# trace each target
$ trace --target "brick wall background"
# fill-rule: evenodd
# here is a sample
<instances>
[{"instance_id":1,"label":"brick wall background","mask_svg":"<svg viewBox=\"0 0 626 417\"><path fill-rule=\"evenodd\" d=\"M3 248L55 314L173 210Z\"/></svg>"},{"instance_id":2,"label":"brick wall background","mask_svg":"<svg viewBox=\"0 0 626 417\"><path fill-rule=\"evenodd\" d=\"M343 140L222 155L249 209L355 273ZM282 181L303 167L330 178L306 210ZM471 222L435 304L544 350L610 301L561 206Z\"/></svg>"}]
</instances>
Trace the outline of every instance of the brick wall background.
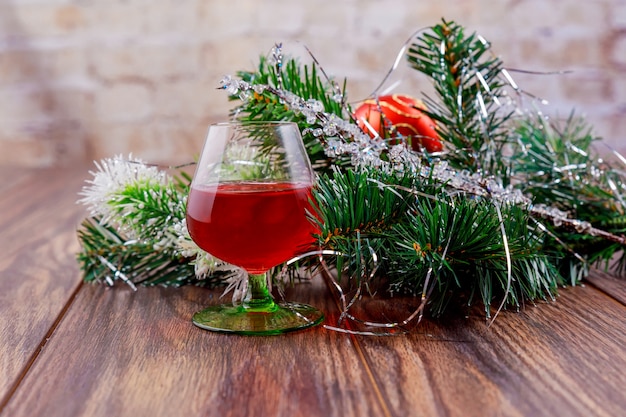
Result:
<instances>
[{"instance_id":1,"label":"brick wall background","mask_svg":"<svg viewBox=\"0 0 626 417\"><path fill-rule=\"evenodd\" d=\"M365 98L384 76L403 43L414 30L437 23L441 18L452 19L492 41L494 51L502 57L507 67L538 71L572 70L566 75L515 75L520 86L551 101L545 112L566 116L572 108L585 115L608 145L626 150L626 0L440 0L436 1L396 0L291 1L283 0L0 0L0 165L52 166L91 160L130 152L152 162L175 163L190 161L199 151L208 123L225 119L231 106L224 92L216 90L223 75L254 67L259 55L268 51L275 42L284 42L286 51L301 55L303 43L310 48L327 72L341 79L347 76L351 101ZM405 81L395 91L418 95L424 86L410 70L397 76Z\"/></svg>"}]
</instances>

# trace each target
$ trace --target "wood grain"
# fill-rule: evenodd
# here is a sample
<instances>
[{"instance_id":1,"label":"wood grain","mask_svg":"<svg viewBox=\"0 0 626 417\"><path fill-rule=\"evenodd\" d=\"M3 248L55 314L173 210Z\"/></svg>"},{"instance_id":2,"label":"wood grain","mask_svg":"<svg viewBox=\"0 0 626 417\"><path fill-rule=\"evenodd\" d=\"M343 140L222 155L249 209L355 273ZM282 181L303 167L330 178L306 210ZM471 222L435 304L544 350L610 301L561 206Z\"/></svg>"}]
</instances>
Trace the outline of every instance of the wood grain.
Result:
<instances>
[{"instance_id":1,"label":"wood grain","mask_svg":"<svg viewBox=\"0 0 626 417\"><path fill-rule=\"evenodd\" d=\"M393 415L400 416L410 413L432 416L487 416L491 415L522 416L623 416L626 409L623 391L626 381L626 336L624 332L626 310L624 306L592 287L563 288L556 302L527 307L519 313L503 312L489 328L478 311L473 313L466 319L448 318L443 322L427 321L406 336L381 338L359 337L357 341ZM375 307L363 309L363 314L380 317L381 311ZM396 307L403 307L400 299Z\"/></svg>"},{"instance_id":2,"label":"wood grain","mask_svg":"<svg viewBox=\"0 0 626 417\"><path fill-rule=\"evenodd\" d=\"M24 167L16 167L0 166L0 195L5 194L5 190L10 190L17 183L21 181L28 181L31 176L35 174L36 170L31 169Z\"/></svg>"},{"instance_id":3,"label":"wood grain","mask_svg":"<svg viewBox=\"0 0 626 417\"><path fill-rule=\"evenodd\" d=\"M275 337L244 337L212 333L197 328L190 323L192 313L210 303L218 303L220 290L196 288L141 288L135 293L121 283L116 289L82 283L75 257L78 247L76 228L86 212L75 202L88 168L62 170L24 171L3 181L0 196L0 416L146 416L163 415L380 416L626 416L623 388L626 384L626 295L623 281L594 271L586 286L562 289L556 301L526 307L520 312L503 312L489 328L479 310L461 311L438 320L426 320L403 336L371 337L334 332L322 327ZM415 299L377 299L361 301L354 310L365 320L403 320L417 307ZM336 302L320 277L288 291L288 298L317 305L327 313L326 324L335 325L339 314Z\"/></svg>"},{"instance_id":4,"label":"wood grain","mask_svg":"<svg viewBox=\"0 0 626 417\"><path fill-rule=\"evenodd\" d=\"M596 269L595 268L585 280L592 285L608 294L626 306L626 277L617 277Z\"/></svg>"},{"instance_id":5,"label":"wood grain","mask_svg":"<svg viewBox=\"0 0 626 417\"><path fill-rule=\"evenodd\" d=\"M256 415L279 416L340 416L385 415L370 379L362 367L350 338L319 328L273 337L251 337L217 334L196 328L189 320L193 312L211 302L216 303L218 292L192 287L178 289L141 288L135 294L125 288L109 289L85 284L65 318L6 408L5 416L118 416L191 415L247 416ZM334 307L322 282L318 279L311 284L300 284L288 294L290 299L311 303L331 312L331 322Z\"/></svg>"},{"instance_id":6,"label":"wood grain","mask_svg":"<svg viewBox=\"0 0 626 417\"><path fill-rule=\"evenodd\" d=\"M75 233L77 225L84 213L75 203L82 180L77 171L39 170L11 177L0 196L0 409L36 355L42 343L80 282L75 256L78 246Z\"/></svg>"}]
</instances>

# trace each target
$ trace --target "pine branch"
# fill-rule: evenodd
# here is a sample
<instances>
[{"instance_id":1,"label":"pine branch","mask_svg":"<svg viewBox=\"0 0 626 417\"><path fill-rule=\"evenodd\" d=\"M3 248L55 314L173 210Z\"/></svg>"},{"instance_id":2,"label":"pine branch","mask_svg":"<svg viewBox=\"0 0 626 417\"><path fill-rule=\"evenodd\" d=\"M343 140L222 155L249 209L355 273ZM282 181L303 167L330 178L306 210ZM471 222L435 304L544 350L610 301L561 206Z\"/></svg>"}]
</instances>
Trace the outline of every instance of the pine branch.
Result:
<instances>
[{"instance_id":1,"label":"pine branch","mask_svg":"<svg viewBox=\"0 0 626 417\"><path fill-rule=\"evenodd\" d=\"M123 236L116 228L100 224L99 219L90 217L83 221L78 231L78 235L82 248L77 257L79 263L84 274L84 280L88 282L103 282L113 285L115 281L127 279L134 284L147 286L158 285L178 286L185 285L213 286L222 284L226 275L218 273L202 280L197 278L194 271L193 259L186 258L170 249L156 247L148 241L130 240Z\"/></svg>"},{"instance_id":2,"label":"pine branch","mask_svg":"<svg viewBox=\"0 0 626 417\"><path fill-rule=\"evenodd\" d=\"M513 176L519 179L517 187L533 197L533 202L557 208L567 213L570 217L588 222L593 226L610 234L621 236L626 232L624 197L623 193L626 188L624 174L612 167L609 162L600 160L591 146L598 139L593 136L587 122L572 115L562 123L550 122L541 117L524 120L516 130L518 137L518 144L511 159ZM616 254L622 252L622 260L617 263L617 270L622 272L624 246L601 236L586 234L574 229L565 227L558 222L546 225L554 236L558 236L565 246L553 238L548 241L546 247L562 254L561 269L575 271L578 278L586 271L576 264L581 263L571 252L581 255L591 264L609 264Z\"/></svg>"},{"instance_id":3,"label":"pine branch","mask_svg":"<svg viewBox=\"0 0 626 417\"><path fill-rule=\"evenodd\" d=\"M109 204L117 218L121 222L120 226L133 231L141 239L157 241L168 238L167 234L171 226L182 221L185 217L184 195L180 192L177 184L168 184L164 185L145 182L136 182L128 185L123 189L110 196L111 200Z\"/></svg>"},{"instance_id":4,"label":"pine branch","mask_svg":"<svg viewBox=\"0 0 626 417\"><path fill-rule=\"evenodd\" d=\"M556 289L561 278L551 265L545 251L541 253L541 235L539 231L529 227L528 213L518 206L506 205L501 207L512 272L510 282L508 276L505 243L495 205L491 201L460 196L453 198L444 194L437 196L437 200L415 199L415 216L396 230L397 236L393 239L404 243L390 246L392 250L389 256L393 259L397 258L389 272L396 279L398 284L414 293L430 291L423 279L431 268L434 273L436 283L431 297L435 314L441 314L448 298L455 294L466 295L479 293L488 316L492 300L506 296L507 305L518 306L526 300L550 296Z\"/></svg>"},{"instance_id":5,"label":"pine branch","mask_svg":"<svg viewBox=\"0 0 626 417\"><path fill-rule=\"evenodd\" d=\"M305 100L315 100L321 103L323 111L341 118L348 117L352 113L349 105L345 103L345 79L341 92L337 92L338 88L333 80L325 79L315 62L310 65L302 65L295 59L289 58L277 65L272 65L266 57L261 57L256 72L239 72L238 76L244 81L254 85L264 85L282 89L296 95ZM259 93L255 92L252 96L247 98L242 105L234 109L232 114L243 120L270 121L292 121L297 123L303 135L303 139L308 154L315 169L320 172L327 172L333 164L337 167L347 165L348 161L341 158L331 160L325 155L323 147L318 138L310 132L314 129L320 127L317 120L309 118L305 115L294 111L288 106L274 92L265 90ZM231 96L233 100L239 96Z\"/></svg>"},{"instance_id":6,"label":"pine branch","mask_svg":"<svg viewBox=\"0 0 626 417\"><path fill-rule=\"evenodd\" d=\"M377 267L372 260L372 254L380 251L380 244L384 244L385 240L381 238L403 214L407 207L406 199L411 197L411 191L415 178L409 175L398 177L378 171L368 171L360 172L350 170L343 172L336 171L332 176L322 175L313 191L316 210L313 220L317 222L320 232L319 239L324 249L332 250L345 255L337 258L337 269L355 277L358 286L366 270L371 271Z\"/></svg>"},{"instance_id":7,"label":"pine branch","mask_svg":"<svg viewBox=\"0 0 626 417\"><path fill-rule=\"evenodd\" d=\"M373 171L360 173L337 173L332 177L322 177L314 194L318 208L318 216L323 247L344 254L337 267L356 280L357 285L368 278L366 271L378 270L380 275L389 279L389 291L414 294L431 293L431 312L436 315L442 314L451 297L465 297L471 301L478 294L488 314L493 300L505 297L508 306L520 306L524 301L550 297L563 280L552 264L547 252L541 252L544 237L540 231L529 223L529 213L522 208L512 205L500 206L512 271L510 279L507 270L508 262L501 225L494 202L462 195L451 196L441 185L427 181L419 182L413 176L398 177ZM433 278L427 283L425 278L431 274Z\"/></svg>"},{"instance_id":8,"label":"pine branch","mask_svg":"<svg viewBox=\"0 0 626 417\"><path fill-rule=\"evenodd\" d=\"M501 150L508 141L507 136L509 132L506 123L514 113L504 109L502 95L506 80L502 73L502 61L491 54L489 42L474 33L466 37L463 26L444 20L441 24L434 26L409 47L407 58L412 67L430 77L437 94L437 98L425 97L428 109L427 113L438 122L438 133L452 151L447 159L457 167L470 170L474 172L480 170L492 173L501 172Z\"/></svg>"},{"instance_id":9,"label":"pine branch","mask_svg":"<svg viewBox=\"0 0 626 417\"><path fill-rule=\"evenodd\" d=\"M111 285L119 278L134 288L134 284L151 285L159 284L176 286L185 284L214 285L222 281L232 273L232 269L209 256L192 242L185 227L186 207L186 197L190 184L190 176L183 172L171 178L162 171L138 161L115 158L101 161L98 171L81 193L84 197L81 201L89 206L93 215L85 220L78 231L78 236L82 246L78 259L87 281L104 281Z\"/></svg>"}]
</instances>

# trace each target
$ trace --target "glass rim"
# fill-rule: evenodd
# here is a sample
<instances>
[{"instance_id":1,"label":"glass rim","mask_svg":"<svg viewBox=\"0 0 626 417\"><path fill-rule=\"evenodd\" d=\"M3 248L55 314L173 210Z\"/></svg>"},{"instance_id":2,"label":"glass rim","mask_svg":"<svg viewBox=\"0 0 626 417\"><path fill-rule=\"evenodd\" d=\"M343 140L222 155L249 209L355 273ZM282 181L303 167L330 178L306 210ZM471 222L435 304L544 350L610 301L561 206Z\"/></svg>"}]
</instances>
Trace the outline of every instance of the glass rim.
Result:
<instances>
[{"instance_id":1,"label":"glass rim","mask_svg":"<svg viewBox=\"0 0 626 417\"><path fill-rule=\"evenodd\" d=\"M257 126L262 125L274 126L287 125L293 125L297 126L297 123L292 121L267 121L253 120L249 121L241 120L234 120L232 121L224 121L220 122L210 123L209 126L240 126L253 125Z\"/></svg>"}]
</instances>

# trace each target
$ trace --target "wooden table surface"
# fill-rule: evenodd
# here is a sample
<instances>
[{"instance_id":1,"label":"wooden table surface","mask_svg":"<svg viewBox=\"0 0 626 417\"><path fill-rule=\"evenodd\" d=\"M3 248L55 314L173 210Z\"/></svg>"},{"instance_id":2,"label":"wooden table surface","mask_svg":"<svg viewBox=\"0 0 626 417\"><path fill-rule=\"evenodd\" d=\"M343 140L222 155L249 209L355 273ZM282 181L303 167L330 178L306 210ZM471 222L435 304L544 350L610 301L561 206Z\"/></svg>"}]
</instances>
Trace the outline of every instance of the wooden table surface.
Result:
<instances>
[{"instance_id":1,"label":"wooden table surface","mask_svg":"<svg viewBox=\"0 0 626 417\"><path fill-rule=\"evenodd\" d=\"M407 336L379 337L343 334L321 327L279 336L265 337L235 336L206 332L190 324L191 313L210 303L217 303L220 291L195 287L173 288L141 288L135 293L121 283L114 288L82 283L76 257L79 247L75 231L86 213L84 207L75 203L90 167L48 170L0 169L0 387L0 416L278 416L625 416L626 408L626 281L595 272L584 286L562 289L556 301L529 306L518 312L503 312L490 328L479 314L422 323ZM335 325L339 311L334 296L322 278L315 277L311 282L297 285L288 295L290 299L313 304L326 312L326 324ZM410 301L400 299L393 306L397 313L411 310Z\"/></svg>"}]
</instances>

